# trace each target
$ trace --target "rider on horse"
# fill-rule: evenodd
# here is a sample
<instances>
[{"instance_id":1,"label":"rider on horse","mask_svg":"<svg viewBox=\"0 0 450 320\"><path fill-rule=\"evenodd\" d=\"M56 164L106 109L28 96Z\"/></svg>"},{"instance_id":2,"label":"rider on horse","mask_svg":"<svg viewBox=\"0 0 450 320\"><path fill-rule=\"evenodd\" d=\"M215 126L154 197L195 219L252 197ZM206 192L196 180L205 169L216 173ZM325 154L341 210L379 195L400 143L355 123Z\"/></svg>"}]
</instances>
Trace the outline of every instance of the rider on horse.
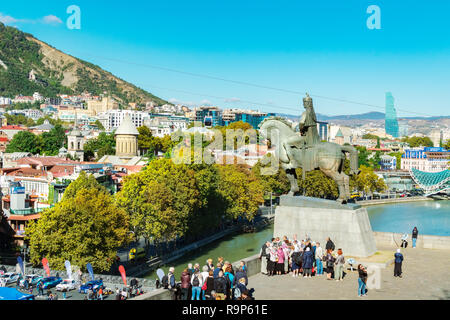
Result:
<instances>
[{"instance_id":1,"label":"rider on horse","mask_svg":"<svg viewBox=\"0 0 450 320\"><path fill-rule=\"evenodd\" d=\"M307 93L305 98L303 99L303 103L305 110L302 115L300 121L298 128L300 134L293 135L284 143L284 147L291 163L295 163L295 158L291 151L294 146L303 150L310 148L320 142L320 139L317 128L317 121L315 111L314 111L312 98Z\"/></svg>"}]
</instances>

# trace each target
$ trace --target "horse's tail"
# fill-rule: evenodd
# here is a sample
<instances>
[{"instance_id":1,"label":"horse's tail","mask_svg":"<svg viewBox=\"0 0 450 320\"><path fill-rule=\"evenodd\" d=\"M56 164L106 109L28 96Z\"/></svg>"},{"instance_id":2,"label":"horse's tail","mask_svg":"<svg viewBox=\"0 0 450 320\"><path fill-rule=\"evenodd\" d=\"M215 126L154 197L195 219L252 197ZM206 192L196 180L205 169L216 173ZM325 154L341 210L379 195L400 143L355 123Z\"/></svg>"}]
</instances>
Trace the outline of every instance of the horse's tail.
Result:
<instances>
[{"instance_id":1,"label":"horse's tail","mask_svg":"<svg viewBox=\"0 0 450 320\"><path fill-rule=\"evenodd\" d=\"M342 151L345 153L349 153L350 157L350 175L358 175L360 171L359 169L358 162L358 151L352 146L341 146Z\"/></svg>"}]
</instances>

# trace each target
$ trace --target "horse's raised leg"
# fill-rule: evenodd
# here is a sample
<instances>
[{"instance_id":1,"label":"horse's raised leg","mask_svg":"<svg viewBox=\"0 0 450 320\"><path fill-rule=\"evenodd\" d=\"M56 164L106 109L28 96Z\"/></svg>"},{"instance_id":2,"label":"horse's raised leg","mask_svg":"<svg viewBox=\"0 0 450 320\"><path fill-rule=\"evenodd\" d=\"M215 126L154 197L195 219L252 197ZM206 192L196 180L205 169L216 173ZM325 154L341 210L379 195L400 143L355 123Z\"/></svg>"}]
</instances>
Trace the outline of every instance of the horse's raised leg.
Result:
<instances>
[{"instance_id":1,"label":"horse's raised leg","mask_svg":"<svg viewBox=\"0 0 450 320\"><path fill-rule=\"evenodd\" d=\"M291 189L289 193L287 194L290 196L294 196L296 192L300 191L299 190L296 172L295 169L286 169L286 174L291 185Z\"/></svg>"}]
</instances>

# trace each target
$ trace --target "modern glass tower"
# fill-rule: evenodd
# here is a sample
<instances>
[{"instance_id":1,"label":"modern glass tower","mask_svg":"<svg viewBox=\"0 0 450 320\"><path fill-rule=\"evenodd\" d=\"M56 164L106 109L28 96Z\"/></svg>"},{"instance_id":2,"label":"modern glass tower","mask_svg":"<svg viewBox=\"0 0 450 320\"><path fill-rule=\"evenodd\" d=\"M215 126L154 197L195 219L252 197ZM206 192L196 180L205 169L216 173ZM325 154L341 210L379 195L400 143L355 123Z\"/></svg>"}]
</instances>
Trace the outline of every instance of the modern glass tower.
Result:
<instances>
[{"instance_id":1,"label":"modern glass tower","mask_svg":"<svg viewBox=\"0 0 450 320\"><path fill-rule=\"evenodd\" d=\"M392 135L395 139L399 137L399 127L398 123L396 110L394 104L394 98L390 92L386 92L386 102L385 123L385 130L386 134Z\"/></svg>"}]
</instances>

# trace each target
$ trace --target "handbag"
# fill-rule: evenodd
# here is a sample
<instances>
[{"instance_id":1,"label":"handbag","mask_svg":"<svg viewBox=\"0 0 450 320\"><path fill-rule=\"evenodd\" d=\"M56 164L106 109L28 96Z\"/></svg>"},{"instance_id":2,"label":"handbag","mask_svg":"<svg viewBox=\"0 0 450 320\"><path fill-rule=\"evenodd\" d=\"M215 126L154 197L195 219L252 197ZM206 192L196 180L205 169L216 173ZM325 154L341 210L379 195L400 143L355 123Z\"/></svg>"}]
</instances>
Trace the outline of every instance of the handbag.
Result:
<instances>
[{"instance_id":1,"label":"handbag","mask_svg":"<svg viewBox=\"0 0 450 320\"><path fill-rule=\"evenodd\" d=\"M201 289L205 291L207 290L207 282L205 281Z\"/></svg>"}]
</instances>

